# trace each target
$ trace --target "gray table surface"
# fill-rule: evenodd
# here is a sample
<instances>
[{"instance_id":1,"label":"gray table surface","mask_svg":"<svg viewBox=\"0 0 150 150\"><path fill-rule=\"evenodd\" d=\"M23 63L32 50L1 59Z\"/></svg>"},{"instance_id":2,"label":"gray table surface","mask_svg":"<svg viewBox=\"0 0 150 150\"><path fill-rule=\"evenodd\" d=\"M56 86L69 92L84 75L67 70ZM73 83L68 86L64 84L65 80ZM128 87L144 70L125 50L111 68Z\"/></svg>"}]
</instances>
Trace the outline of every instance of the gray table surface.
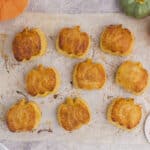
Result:
<instances>
[{"instance_id":1,"label":"gray table surface","mask_svg":"<svg viewBox=\"0 0 150 150\"><path fill-rule=\"evenodd\" d=\"M72 13L70 14L77 13L91 13L110 12L119 12L121 11L119 7L119 0L30 0L30 4L26 11L29 12L38 12L57 13ZM139 150L143 149L144 150L148 150L150 149L150 145L116 145L110 144L112 145L101 144L97 144L91 145L93 144L77 143L74 142L70 143L65 142L67 143L53 142L49 141L49 140L37 142L18 142L2 140L1 142L7 146L10 150Z\"/></svg>"}]
</instances>

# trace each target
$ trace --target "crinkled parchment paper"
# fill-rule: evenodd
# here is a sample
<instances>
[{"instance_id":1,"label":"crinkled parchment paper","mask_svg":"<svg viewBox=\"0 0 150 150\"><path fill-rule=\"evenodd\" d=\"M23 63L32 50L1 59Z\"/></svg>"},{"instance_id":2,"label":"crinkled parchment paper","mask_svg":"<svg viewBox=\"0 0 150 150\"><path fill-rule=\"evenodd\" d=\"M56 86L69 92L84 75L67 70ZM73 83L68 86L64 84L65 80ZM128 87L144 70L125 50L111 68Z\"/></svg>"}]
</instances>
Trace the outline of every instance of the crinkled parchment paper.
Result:
<instances>
[{"instance_id":1,"label":"crinkled parchment paper","mask_svg":"<svg viewBox=\"0 0 150 150\"><path fill-rule=\"evenodd\" d=\"M114 79L115 73L117 68L123 61L128 60L140 61L149 71L150 69L150 17L142 20L138 20L119 14L85 14L79 15L52 15L27 13L12 21L0 23L0 139L9 139L25 141L40 140L45 139L70 142L74 141L98 143L139 143L146 143L143 131L144 118L149 113L150 107L150 89L147 89L144 94L137 96L128 93L115 84ZM92 91L87 91L77 90L72 87L72 71L75 64L84 60L84 59L71 59L57 53L55 49L55 40L59 30L63 27L74 26L76 25L80 25L82 30L87 32L91 35L92 43L90 50L86 58L91 58L95 61L101 63L105 66L107 73L107 81L105 86L102 90ZM39 128L33 132L21 133L11 133L7 128L5 121L5 114L9 107L22 97L24 97L16 91L19 91L26 95L29 99L37 102L40 106L42 110L42 119ZM29 62L18 62L14 59L11 48L12 39L17 32L21 31L25 27L40 27L45 33L48 40L48 49L46 55ZM131 97L135 98L136 102L142 105L143 109L143 118L139 126L131 132L124 131L113 126L106 121L106 110L108 105L114 97ZM56 112L58 105L63 102L66 96L80 96L87 101L91 109L92 114L92 118L89 124L84 126L80 129L69 133L59 126L57 121ZM28 95L25 89L25 76L29 70L38 65L38 64L42 64L46 66L53 66L60 72L61 78L61 87L56 95L50 95L44 98L36 98ZM99 47L99 40L100 34L104 27L111 24L122 24L133 32L136 40L133 52L129 57L118 57L109 55L102 52ZM42 131L44 132L38 132L43 129L51 129L53 132Z\"/></svg>"}]
</instances>

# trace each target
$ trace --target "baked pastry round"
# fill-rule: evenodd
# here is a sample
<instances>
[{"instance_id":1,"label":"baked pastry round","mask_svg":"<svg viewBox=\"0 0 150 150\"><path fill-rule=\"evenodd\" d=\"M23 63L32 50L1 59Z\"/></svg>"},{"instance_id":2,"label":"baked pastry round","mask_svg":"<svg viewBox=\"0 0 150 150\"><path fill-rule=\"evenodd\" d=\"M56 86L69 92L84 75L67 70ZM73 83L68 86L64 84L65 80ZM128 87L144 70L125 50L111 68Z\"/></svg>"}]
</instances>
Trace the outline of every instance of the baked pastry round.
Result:
<instances>
[{"instance_id":1,"label":"baked pastry round","mask_svg":"<svg viewBox=\"0 0 150 150\"><path fill-rule=\"evenodd\" d=\"M90 111L88 106L85 102L85 101L80 98L74 98L76 99L68 98L67 98L65 103L61 104L58 109L58 113L57 113L59 124L66 130L71 131L79 128L83 125L88 124L88 123L90 120Z\"/></svg>"},{"instance_id":2,"label":"baked pastry round","mask_svg":"<svg viewBox=\"0 0 150 150\"><path fill-rule=\"evenodd\" d=\"M142 109L140 105L134 103L134 99L130 98L117 98L112 101L112 102L109 106L107 112L107 118L110 122L111 123L116 126L123 129L127 129L130 130L136 127L139 123L141 119L142 115Z\"/></svg>"},{"instance_id":3,"label":"baked pastry round","mask_svg":"<svg viewBox=\"0 0 150 150\"><path fill-rule=\"evenodd\" d=\"M100 39L100 46L103 51L110 54L121 56L126 56L130 54L133 48L134 42L134 37L130 30L126 28L121 27L123 26L121 25L109 25L111 26L107 26L102 33Z\"/></svg>"},{"instance_id":4,"label":"baked pastry round","mask_svg":"<svg viewBox=\"0 0 150 150\"><path fill-rule=\"evenodd\" d=\"M15 39L14 37L12 48L13 46L13 52L14 56L17 61L31 60L32 58L36 58L38 56L44 55L46 51L47 47L47 42L45 34L39 29L32 29L26 28L21 32L16 34Z\"/></svg>"},{"instance_id":5,"label":"baked pastry round","mask_svg":"<svg viewBox=\"0 0 150 150\"><path fill-rule=\"evenodd\" d=\"M6 115L6 119L9 130L13 132L30 131L31 131L36 128L38 126L41 119L41 111L37 104L36 103L32 101L28 101L24 99L22 99L17 103L12 106L11 107L8 111Z\"/></svg>"},{"instance_id":6,"label":"baked pastry round","mask_svg":"<svg viewBox=\"0 0 150 150\"><path fill-rule=\"evenodd\" d=\"M143 68L142 64L138 62L128 61L126 61L122 63L118 69L117 73L116 74L116 82L122 87L128 91L134 94L141 94L145 89L148 85L149 81L149 75L147 70Z\"/></svg>"},{"instance_id":7,"label":"baked pastry round","mask_svg":"<svg viewBox=\"0 0 150 150\"><path fill-rule=\"evenodd\" d=\"M27 74L26 81L26 88L29 94L33 96L47 96L49 94L53 94L57 92L60 85L60 78L58 72L55 70L57 69L45 67L43 65L39 65L39 66L33 69Z\"/></svg>"},{"instance_id":8,"label":"baked pastry round","mask_svg":"<svg viewBox=\"0 0 150 150\"><path fill-rule=\"evenodd\" d=\"M73 76L73 83L76 88L79 88L87 90L98 89L102 88L106 80L106 75L105 70L103 66L101 64L92 62L92 60L91 59L87 59L87 60L76 65L74 69Z\"/></svg>"},{"instance_id":9,"label":"baked pastry round","mask_svg":"<svg viewBox=\"0 0 150 150\"><path fill-rule=\"evenodd\" d=\"M90 47L90 39L89 35L85 32L81 32L80 30L80 26L76 26L72 28L63 28L60 32L56 41L56 48L58 51L59 52L70 57L78 58L82 58L83 57L87 54Z\"/></svg>"}]
</instances>

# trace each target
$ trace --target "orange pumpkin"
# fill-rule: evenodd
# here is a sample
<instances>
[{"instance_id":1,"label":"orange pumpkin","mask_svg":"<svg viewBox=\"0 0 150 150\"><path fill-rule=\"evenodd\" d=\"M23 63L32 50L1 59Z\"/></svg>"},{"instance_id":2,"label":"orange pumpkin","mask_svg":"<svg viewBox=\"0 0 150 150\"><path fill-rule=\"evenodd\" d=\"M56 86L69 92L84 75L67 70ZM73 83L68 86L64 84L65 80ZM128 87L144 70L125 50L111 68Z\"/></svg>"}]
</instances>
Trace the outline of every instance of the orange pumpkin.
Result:
<instances>
[{"instance_id":1,"label":"orange pumpkin","mask_svg":"<svg viewBox=\"0 0 150 150\"><path fill-rule=\"evenodd\" d=\"M2 21L14 18L21 14L27 6L28 4L28 0L0 0L0 21Z\"/></svg>"}]
</instances>

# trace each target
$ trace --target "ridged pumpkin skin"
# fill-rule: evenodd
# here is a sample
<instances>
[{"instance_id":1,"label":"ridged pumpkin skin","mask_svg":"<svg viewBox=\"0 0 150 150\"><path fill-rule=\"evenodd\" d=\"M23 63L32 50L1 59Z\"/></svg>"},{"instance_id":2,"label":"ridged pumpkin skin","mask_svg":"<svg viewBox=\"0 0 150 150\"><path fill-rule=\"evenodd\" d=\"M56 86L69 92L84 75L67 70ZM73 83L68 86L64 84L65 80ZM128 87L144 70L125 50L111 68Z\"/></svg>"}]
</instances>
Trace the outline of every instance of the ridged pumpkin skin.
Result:
<instances>
[{"instance_id":1,"label":"ridged pumpkin skin","mask_svg":"<svg viewBox=\"0 0 150 150\"><path fill-rule=\"evenodd\" d=\"M15 18L16 17L22 13L27 6L28 4L28 0L0 0L0 21L3 21Z\"/></svg>"},{"instance_id":2,"label":"ridged pumpkin skin","mask_svg":"<svg viewBox=\"0 0 150 150\"><path fill-rule=\"evenodd\" d=\"M132 16L136 18L142 18L150 15L150 0L120 0L120 3L124 11L127 15Z\"/></svg>"}]
</instances>

